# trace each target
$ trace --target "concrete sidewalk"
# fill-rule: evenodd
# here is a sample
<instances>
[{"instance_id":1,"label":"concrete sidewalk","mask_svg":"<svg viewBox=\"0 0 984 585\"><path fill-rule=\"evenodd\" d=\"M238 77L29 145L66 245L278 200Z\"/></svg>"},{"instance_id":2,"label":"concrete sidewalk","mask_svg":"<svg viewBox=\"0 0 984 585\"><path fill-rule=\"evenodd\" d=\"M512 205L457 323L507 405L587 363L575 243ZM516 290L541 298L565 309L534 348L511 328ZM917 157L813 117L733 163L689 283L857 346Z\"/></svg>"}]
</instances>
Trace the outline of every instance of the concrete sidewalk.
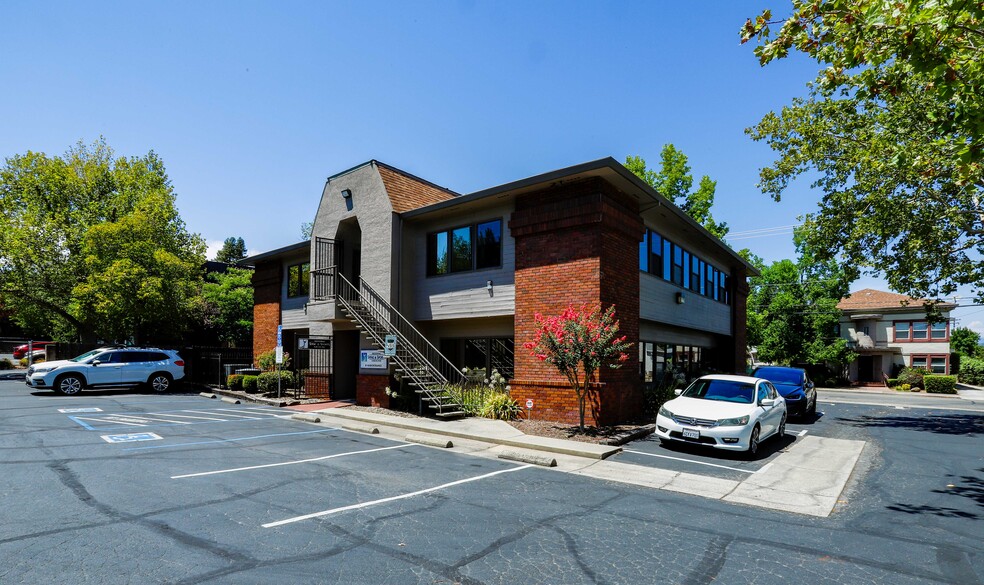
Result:
<instances>
[{"instance_id":1,"label":"concrete sidewalk","mask_svg":"<svg viewBox=\"0 0 984 585\"><path fill-rule=\"evenodd\" d=\"M327 424L358 432L376 433L391 439L421 442L421 434L432 438L426 444L445 446L451 443L456 451L479 457L514 459L518 456L527 462L549 461L555 470L603 480L677 492L735 503L820 517L828 517L835 508L840 495L851 476L864 446L864 442L806 436L750 477L741 481L605 460L622 450L618 447L526 435L505 422L476 418L448 421L406 417L340 408L330 408L314 412L298 413L297 417L313 422L314 415Z\"/></svg>"}]
</instances>

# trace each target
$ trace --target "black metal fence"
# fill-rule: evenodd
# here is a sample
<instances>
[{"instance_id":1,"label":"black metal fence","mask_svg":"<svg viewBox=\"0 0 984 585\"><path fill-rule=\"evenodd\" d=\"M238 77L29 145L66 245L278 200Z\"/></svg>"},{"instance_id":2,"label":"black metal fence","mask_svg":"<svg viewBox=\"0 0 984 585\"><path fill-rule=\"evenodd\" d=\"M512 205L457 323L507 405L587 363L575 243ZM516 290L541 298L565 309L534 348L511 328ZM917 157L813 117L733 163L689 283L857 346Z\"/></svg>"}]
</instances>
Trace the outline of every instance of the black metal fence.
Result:
<instances>
[{"instance_id":1,"label":"black metal fence","mask_svg":"<svg viewBox=\"0 0 984 585\"><path fill-rule=\"evenodd\" d=\"M185 363L185 380L203 384L224 385L229 374L235 373L235 369L252 367L253 359L253 353L252 348L198 347L188 347L178 350Z\"/></svg>"}]
</instances>

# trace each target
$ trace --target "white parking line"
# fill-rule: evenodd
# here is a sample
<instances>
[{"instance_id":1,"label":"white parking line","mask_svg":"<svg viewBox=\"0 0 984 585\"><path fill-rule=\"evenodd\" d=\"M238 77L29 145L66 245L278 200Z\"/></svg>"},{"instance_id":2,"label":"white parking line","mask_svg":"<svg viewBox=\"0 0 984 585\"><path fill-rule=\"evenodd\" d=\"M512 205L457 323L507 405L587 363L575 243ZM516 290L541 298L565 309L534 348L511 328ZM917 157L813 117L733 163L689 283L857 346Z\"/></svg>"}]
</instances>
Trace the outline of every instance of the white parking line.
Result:
<instances>
[{"instance_id":1,"label":"white parking line","mask_svg":"<svg viewBox=\"0 0 984 585\"><path fill-rule=\"evenodd\" d=\"M808 432L808 430L806 429L802 429L798 434L799 437L801 437L805 436Z\"/></svg>"},{"instance_id":2,"label":"white parking line","mask_svg":"<svg viewBox=\"0 0 984 585\"><path fill-rule=\"evenodd\" d=\"M463 484L489 478L501 474L513 472L532 467L532 463L522 466L493 472L479 476L463 479L410 493L332 509L322 511L264 524L262 528L270 528L314 518L326 516L342 512L364 508L384 503L401 500Z\"/></svg>"},{"instance_id":3,"label":"white parking line","mask_svg":"<svg viewBox=\"0 0 984 585\"><path fill-rule=\"evenodd\" d=\"M246 416L231 414L226 414L224 413L219 416L228 417L233 417L251 420L261 420L261 418L256 416ZM217 411L223 409L216 409L216 411L207 412L192 410L182 411L185 412L189 412L201 414L211 414L215 415ZM228 418L224 419L228 421Z\"/></svg>"},{"instance_id":4,"label":"white parking line","mask_svg":"<svg viewBox=\"0 0 984 585\"><path fill-rule=\"evenodd\" d=\"M709 463L687 459L644 452L632 450L623 450L627 453L631 453L653 457L661 458L708 466L730 470L752 474L756 473L757 471L731 467L717 464Z\"/></svg>"},{"instance_id":5,"label":"white parking line","mask_svg":"<svg viewBox=\"0 0 984 585\"><path fill-rule=\"evenodd\" d=\"M274 467L306 463L353 455L410 447L415 445L407 443L398 445L373 449L356 451L330 455L314 458L253 466L204 472L172 476L171 479L176 479L205 476L258 469Z\"/></svg>"}]
</instances>

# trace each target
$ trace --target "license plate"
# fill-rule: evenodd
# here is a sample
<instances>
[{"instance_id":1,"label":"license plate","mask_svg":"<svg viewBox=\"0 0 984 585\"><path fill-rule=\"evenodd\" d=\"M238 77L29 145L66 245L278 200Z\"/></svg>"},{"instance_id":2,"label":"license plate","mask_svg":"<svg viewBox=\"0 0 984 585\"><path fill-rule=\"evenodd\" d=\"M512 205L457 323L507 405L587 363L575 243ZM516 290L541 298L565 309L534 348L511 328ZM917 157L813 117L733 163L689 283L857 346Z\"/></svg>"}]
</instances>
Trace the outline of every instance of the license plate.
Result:
<instances>
[{"instance_id":1,"label":"license plate","mask_svg":"<svg viewBox=\"0 0 984 585\"><path fill-rule=\"evenodd\" d=\"M693 439L700 439L700 433L698 429L693 429L685 428L681 431L684 438Z\"/></svg>"}]
</instances>

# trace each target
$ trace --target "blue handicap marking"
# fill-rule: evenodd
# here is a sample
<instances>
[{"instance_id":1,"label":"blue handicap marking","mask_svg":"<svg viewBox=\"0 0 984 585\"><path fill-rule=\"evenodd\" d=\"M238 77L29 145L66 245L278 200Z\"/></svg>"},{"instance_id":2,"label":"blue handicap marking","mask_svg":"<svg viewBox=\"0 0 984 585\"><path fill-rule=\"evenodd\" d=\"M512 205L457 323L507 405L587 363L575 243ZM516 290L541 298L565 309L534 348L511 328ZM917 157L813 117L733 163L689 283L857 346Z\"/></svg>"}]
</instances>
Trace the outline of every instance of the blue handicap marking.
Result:
<instances>
[{"instance_id":1,"label":"blue handicap marking","mask_svg":"<svg viewBox=\"0 0 984 585\"><path fill-rule=\"evenodd\" d=\"M101 438L110 443L121 443L156 440L160 440L163 438L155 433L147 432L140 433L119 434L111 435L102 435Z\"/></svg>"},{"instance_id":2,"label":"blue handicap marking","mask_svg":"<svg viewBox=\"0 0 984 585\"><path fill-rule=\"evenodd\" d=\"M68 408L64 409L58 409L58 413L85 413L102 412L102 408Z\"/></svg>"}]
</instances>

